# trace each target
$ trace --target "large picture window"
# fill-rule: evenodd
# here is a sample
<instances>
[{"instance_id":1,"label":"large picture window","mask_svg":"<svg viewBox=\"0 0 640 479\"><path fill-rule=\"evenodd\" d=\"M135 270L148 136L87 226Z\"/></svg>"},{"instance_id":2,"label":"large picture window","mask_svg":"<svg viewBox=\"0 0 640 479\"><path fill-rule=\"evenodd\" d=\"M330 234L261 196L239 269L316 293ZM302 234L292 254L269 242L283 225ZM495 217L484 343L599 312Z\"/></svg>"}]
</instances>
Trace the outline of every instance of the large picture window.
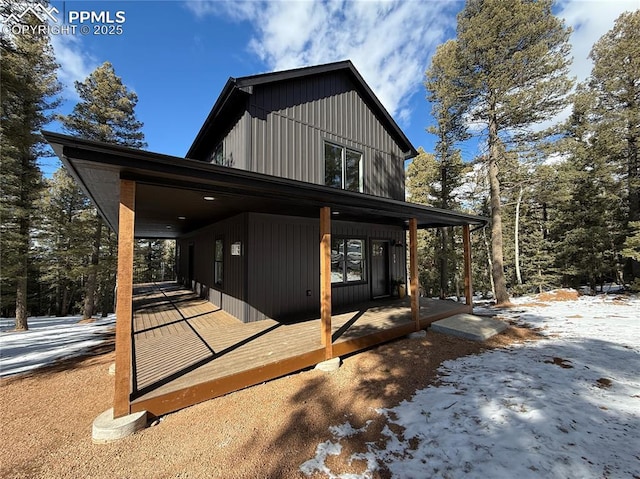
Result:
<instances>
[{"instance_id":1,"label":"large picture window","mask_svg":"<svg viewBox=\"0 0 640 479\"><path fill-rule=\"evenodd\" d=\"M331 253L331 282L335 284L340 283L359 282L365 280L365 241L361 239L332 238Z\"/></svg>"},{"instance_id":2,"label":"large picture window","mask_svg":"<svg viewBox=\"0 0 640 479\"><path fill-rule=\"evenodd\" d=\"M216 286L222 286L223 282L223 274L224 252L224 244L223 239L215 239L214 260L214 282Z\"/></svg>"},{"instance_id":3,"label":"large picture window","mask_svg":"<svg viewBox=\"0 0 640 479\"><path fill-rule=\"evenodd\" d=\"M325 161L325 184L329 186L354 191L363 192L362 154L360 152L338 145L330 143L325 143L325 149L324 153Z\"/></svg>"}]
</instances>

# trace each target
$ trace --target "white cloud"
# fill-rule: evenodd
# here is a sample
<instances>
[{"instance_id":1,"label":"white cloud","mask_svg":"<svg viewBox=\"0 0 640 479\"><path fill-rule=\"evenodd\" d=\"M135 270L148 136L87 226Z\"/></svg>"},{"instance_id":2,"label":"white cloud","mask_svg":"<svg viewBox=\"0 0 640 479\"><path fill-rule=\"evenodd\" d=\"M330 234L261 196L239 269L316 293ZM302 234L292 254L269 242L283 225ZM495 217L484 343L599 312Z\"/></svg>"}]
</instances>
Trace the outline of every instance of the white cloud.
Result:
<instances>
[{"instance_id":1,"label":"white cloud","mask_svg":"<svg viewBox=\"0 0 640 479\"><path fill-rule=\"evenodd\" d=\"M592 62L588 57L594 43L600 39L605 33L613 28L615 21L622 12L636 10L640 5L639 0L565 0L558 3L559 9L555 15L565 20L565 24L573 29L570 39L572 50L573 62L570 68L570 75L576 78L577 82L582 82L588 78L593 66ZM540 123L536 129L542 130L566 120L571 115L572 106L567 106L564 110L554 117Z\"/></svg>"},{"instance_id":2,"label":"white cloud","mask_svg":"<svg viewBox=\"0 0 640 479\"><path fill-rule=\"evenodd\" d=\"M63 95L68 98L74 99L78 99L74 84L75 81L82 81L94 70L97 65L96 61L90 56L82 52L82 48L81 41L72 35L51 35L51 41L55 55L56 60L60 65L58 72L58 79L63 85Z\"/></svg>"},{"instance_id":3,"label":"white cloud","mask_svg":"<svg viewBox=\"0 0 640 479\"><path fill-rule=\"evenodd\" d=\"M409 121L413 107L409 102L410 96L422 88L423 74L437 45L444 41L448 29L455 28L455 3L439 1L366 1L326 0L321 2L309 1L252 1L231 3L205 0L186 4L199 18L209 14L223 15L236 21L249 21L256 32L247 46L271 69L279 70L350 59L390 113L404 123Z\"/></svg>"},{"instance_id":4,"label":"white cloud","mask_svg":"<svg viewBox=\"0 0 640 479\"><path fill-rule=\"evenodd\" d=\"M199 19L211 15L223 16L234 21L247 21L255 31L247 46L272 70L280 70L347 59L351 59L364 78L390 113L404 126L409 125L414 109L422 111L428 109L425 103L411 103L412 96L423 89L423 75L437 46L455 35L456 14L464 5L463 1L339 0L310 1L256 0L225 2L214 0L188 1L186 5ZM574 60L570 72L581 82L589 75L592 65L587 56L593 44L612 27L615 20L622 12L638 9L638 0L560 0L556 14L574 29L571 38ZM571 109L566 109L561 114L539 126L541 128L566 119Z\"/></svg>"},{"instance_id":5,"label":"white cloud","mask_svg":"<svg viewBox=\"0 0 640 479\"><path fill-rule=\"evenodd\" d=\"M563 18L568 26L574 28L570 39L574 58L571 73L577 77L578 81L583 81L589 76L593 65L588 56L594 43L600 39L606 32L612 29L616 19L625 11L634 11L640 8L640 2L636 0L565 0L558 3L559 9L557 13L558 17Z\"/></svg>"}]
</instances>

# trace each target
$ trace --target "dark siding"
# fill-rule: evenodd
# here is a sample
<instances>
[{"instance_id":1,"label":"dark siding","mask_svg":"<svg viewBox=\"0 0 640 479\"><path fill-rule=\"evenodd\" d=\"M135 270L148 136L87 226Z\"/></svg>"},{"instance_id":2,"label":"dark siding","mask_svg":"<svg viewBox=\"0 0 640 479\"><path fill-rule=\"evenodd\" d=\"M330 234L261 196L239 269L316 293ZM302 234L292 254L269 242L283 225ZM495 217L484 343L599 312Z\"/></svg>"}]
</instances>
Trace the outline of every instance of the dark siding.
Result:
<instances>
[{"instance_id":1,"label":"dark siding","mask_svg":"<svg viewBox=\"0 0 640 479\"><path fill-rule=\"evenodd\" d=\"M240 117L224 140L224 148L225 164L229 166L241 169L251 169L247 163L248 157L246 149L247 145L246 140L248 122L249 118L247 113Z\"/></svg>"},{"instance_id":2,"label":"dark siding","mask_svg":"<svg viewBox=\"0 0 640 479\"><path fill-rule=\"evenodd\" d=\"M236 118L224 137L223 146L224 164L231 167L250 170L249 157L247 147L248 128L250 127L249 115L246 111L244 114ZM208 161L218 142L213 139L210 152L202 159Z\"/></svg>"},{"instance_id":3,"label":"dark siding","mask_svg":"<svg viewBox=\"0 0 640 479\"><path fill-rule=\"evenodd\" d=\"M268 317L276 319L287 319L296 315L315 314L319 311L319 220L251 213L249 218L247 250L248 270L248 309L247 321L257 321ZM367 281L362 284L333 286L332 293L334 307L371 300L370 270L370 239L387 239L405 245L405 231L400 228L369 224L349 223L334 221L332 225L332 234L341 236L367 239ZM402 278L406 276L404 246L391 248L390 252L392 263L391 278ZM312 294L307 297L307 289Z\"/></svg>"},{"instance_id":4,"label":"dark siding","mask_svg":"<svg viewBox=\"0 0 640 479\"><path fill-rule=\"evenodd\" d=\"M404 164L401 150L360 96L348 76L341 71L332 74L294 80L255 87L249 101L249 111L251 118L251 170L259 172L319 184L324 183L324 166L323 141L328 140L363 152L364 164L364 193L404 200Z\"/></svg>"},{"instance_id":5,"label":"dark siding","mask_svg":"<svg viewBox=\"0 0 640 479\"><path fill-rule=\"evenodd\" d=\"M242 214L224 221L216 223L193 234L179 239L180 252L178 278L184 285L188 272L188 261L189 243L194 245L194 282L192 288L210 301L239 319L244 320L246 291L245 283L246 237L246 214ZM220 237L224 239L223 285L221 289L217 289L214 285L213 264L215 239ZM231 243L241 242L243 251L242 256L231 256Z\"/></svg>"},{"instance_id":6,"label":"dark siding","mask_svg":"<svg viewBox=\"0 0 640 479\"><path fill-rule=\"evenodd\" d=\"M319 308L319 229L318 222L310 219L259 214L249 214L248 255L248 296L249 310L248 321L255 321L267 318L285 319L291 315L302 313L312 313ZM311 291L311 296L307 296L307 290Z\"/></svg>"},{"instance_id":7,"label":"dark siding","mask_svg":"<svg viewBox=\"0 0 640 479\"><path fill-rule=\"evenodd\" d=\"M405 232L402 228L364 223L357 223L332 221L332 235L337 236L367 239L366 248L367 261L366 266L367 270L366 274L368 279L366 284L339 286L334 287L332 291L332 305L337 306L371 300L370 268L371 262L371 239L394 240L403 247L390 247L391 278L406 278Z\"/></svg>"},{"instance_id":8,"label":"dark siding","mask_svg":"<svg viewBox=\"0 0 640 479\"><path fill-rule=\"evenodd\" d=\"M244 322L258 321L267 318L282 320L295 319L319 314L319 221L314 219L251 213L247 213L210 226L178 241L181 253L178 263L178 276L183 282L187 275L189 243L194 244L194 289L214 303ZM390 247L391 278L406 278L405 243L405 233L403 228L371 224L333 221L331 233L335 236L366 239L366 283L350 285L335 285L332 289L333 305L338 306L371 300L370 266L371 262L371 239L393 240L403 247ZM225 243L224 282L222 291L213 287L213 256L215 239L223 235ZM242 242L242 256L231 256L230 246L235 242Z\"/></svg>"}]
</instances>

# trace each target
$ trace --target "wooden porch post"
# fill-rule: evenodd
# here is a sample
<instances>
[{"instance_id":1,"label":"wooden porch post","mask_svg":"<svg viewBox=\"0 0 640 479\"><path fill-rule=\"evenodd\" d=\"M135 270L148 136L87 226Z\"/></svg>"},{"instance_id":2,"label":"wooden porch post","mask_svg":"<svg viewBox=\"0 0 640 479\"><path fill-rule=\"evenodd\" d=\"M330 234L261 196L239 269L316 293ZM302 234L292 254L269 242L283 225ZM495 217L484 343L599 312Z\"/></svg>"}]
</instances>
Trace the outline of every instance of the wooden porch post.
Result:
<instances>
[{"instance_id":1,"label":"wooden porch post","mask_svg":"<svg viewBox=\"0 0 640 479\"><path fill-rule=\"evenodd\" d=\"M464 259L464 287L466 300L466 304L473 307L472 273L471 249L470 236L470 225L463 225L463 237Z\"/></svg>"},{"instance_id":2,"label":"wooden porch post","mask_svg":"<svg viewBox=\"0 0 640 479\"><path fill-rule=\"evenodd\" d=\"M132 351L132 313L134 232L135 214L135 196L136 182L129 180L120 180L120 196L118 246L117 293L116 314L116 361L114 407L114 419L130 414L131 371Z\"/></svg>"},{"instance_id":3,"label":"wooden porch post","mask_svg":"<svg viewBox=\"0 0 640 479\"><path fill-rule=\"evenodd\" d=\"M409 222L410 263L410 285L411 307L412 319L415 324L415 330L420 331L419 297L418 276L417 243L417 218L411 218Z\"/></svg>"},{"instance_id":4,"label":"wooden porch post","mask_svg":"<svg viewBox=\"0 0 640 479\"><path fill-rule=\"evenodd\" d=\"M322 343L325 347L325 354L327 360L333 358L332 345L332 338L331 317L332 313L331 282L331 211L330 207L322 207L320 211L320 290L321 312L321 339Z\"/></svg>"}]
</instances>

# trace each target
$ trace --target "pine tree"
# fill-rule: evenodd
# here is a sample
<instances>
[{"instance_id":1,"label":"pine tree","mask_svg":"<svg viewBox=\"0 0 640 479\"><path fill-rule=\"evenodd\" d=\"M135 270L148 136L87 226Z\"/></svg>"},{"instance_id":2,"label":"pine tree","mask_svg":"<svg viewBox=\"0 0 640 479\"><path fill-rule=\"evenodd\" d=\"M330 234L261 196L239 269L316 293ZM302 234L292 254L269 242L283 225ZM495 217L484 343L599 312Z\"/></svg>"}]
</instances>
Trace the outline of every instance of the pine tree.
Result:
<instances>
[{"instance_id":1,"label":"pine tree","mask_svg":"<svg viewBox=\"0 0 640 479\"><path fill-rule=\"evenodd\" d=\"M71 114L60 118L66 131L84 138L91 140L117 144L134 148L146 148L142 128L143 124L135 118L135 109L138 100L137 95L124 85L121 78L117 76L111 63L106 62L94 70L83 82L76 82L75 86L81 101L76 104ZM96 306L96 293L99 281L98 276L101 242L103 226L101 218L96 211L92 237L93 251L87 280L83 316L87 318L94 314ZM111 272L106 275L112 276Z\"/></svg>"},{"instance_id":2,"label":"pine tree","mask_svg":"<svg viewBox=\"0 0 640 479\"><path fill-rule=\"evenodd\" d=\"M606 142L593 134L593 123L596 118L592 113L597 99L589 89L582 84L575 95L573 112L567 124L567 138L563 143L570 158L560 167L560 177L566 184L567 195L563 200L561 211L555 223L558 260L569 282L576 287L586 282L594 293L599 283L617 279L617 261L622 241L622 202L619 192L621 186L615 163L610 158Z\"/></svg>"},{"instance_id":3,"label":"pine tree","mask_svg":"<svg viewBox=\"0 0 640 479\"><path fill-rule=\"evenodd\" d=\"M528 186L530 200L526 212L528 219L522 236L524 240L523 254L526 259L523 263L525 283L539 292L561 284L562 276L556 262L556 255L554 245L554 239L550 234L551 224L562 213L562 209L569 197L569 184L562 176L563 168L552 164L540 164L535 167L531 182Z\"/></svg>"},{"instance_id":4,"label":"pine tree","mask_svg":"<svg viewBox=\"0 0 640 479\"><path fill-rule=\"evenodd\" d=\"M426 153L423 148L419 146L418 154L409 165L406 178L408 197L410 202L426 205L432 205L437 200L433 195L432 185L438 179L439 171L438 164L433 154ZM418 230L418 262L419 282L428 296L432 296L434 292L439 290L439 277L435 260L437 253L437 245L439 241L432 230Z\"/></svg>"},{"instance_id":5,"label":"pine tree","mask_svg":"<svg viewBox=\"0 0 640 479\"><path fill-rule=\"evenodd\" d=\"M1 218L0 247L2 258L2 286L3 310L5 298L13 296L15 300L16 330L28 330L27 292L31 247L31 236L34 202L42 188L42 176L36 162L44 153L44 141L39 132L52 118L51 112L60 103L56 95L61 89L56 77L57 66L46 28L13 35L9 15L16 14L12 18L18 18L26 4L4 3L0 13L3 27L0 31L1 110L0 115L1 159L1 195L0 212ZM42 24L35 16L28 14L22 17L23 24L35 27ZM15 296L8 294L11 290L15 291Z\"/></svg>"},{"instance_id":6,"label":"pine tree","mask_svg":"<svg viewBox=\"0 0 640 479\"><path fill-rule=\"evenodd\" d=\"M624 248L622 252L625 257L632 258L637 261L640 261L640 221L635 222L631 222L630 225L631 230L631 234L625 239Z\"/></svg>"},{"instance_id":7,"label":"pine tree","mask_svg":"<svg viewBox=\"0 0 640 479\"><path fill-rule=\"evenodd\" d=\"M504 269L501 188L499 173L507 151L508 144L513 141L524 142L536 139L530 133L531 126L556 114L566 105L566 97L572 86L572 81L567 77L570 46L568 42L570 31L551 12L552 0L468 0L463 10L458 16L457 37L455 50L457 87L461 92L459 101L470 122L483 125L482 134L486 134L488 150L487 165L490 189L492 260L497 303L508 302L508 295Z\"/></svg>"},{"instance_id":8,"label":"pine tree","mask_svg":"<svg viewBox=\"0 0 640 479\"><path fill-rule=\"evenodd\" d=\"M41 206L44 216L44 221L37 237L42 259L47 265L42 281L49 285L48 295L55 307L56 316L64 316L71 313L76 303L80 300L87 264L91 255L91 243L86 240L91 234L93 211L87 198L63 167L53 174L52 178L46 181L47 187L42 197Z\"/></svg>"},{"instance_id":9,"label":"pine tree","mask_svg":"<svg viewBox=\"0 0 640 479\"><path fill-rule=\"evenodd\" d=\"M438 198L434 206L444 209L458 209L455 194L456 190L462 183L462 173L464 168L459 149L454 146L468 137L464 123L461 106L459 99L461 93L457 84L455 62L456 47L455 42L451 41L439 46L426 73L425 87L429 93L427 98L432 103L432 113L436 124L428 128L429 132L437 136L435 157L439 165L440 176L431 186L432 192ZM455 250L456 239L451 228L439 228L440 246L438 253L440 268L440 298L445 298L449 293L449 270L457 265Z\"/></svg>"},{"instance_id":10,"label":"pine tree","mask_svg":"<svg viewBox=\"0 0 640 479\"><path fill-rule=\"evenodd\" d=\"M640 10L623 13L616 21L613 28L595 43L589 55L594 64L588 83L589 88L595 96L595 103L592 111L594 127L594 134L598 136L601 148L606 151L607 156L619 166L619 173L625 180L623 200L627 209L626 224L640 221L640 34ZM634 277L640 277L640 263L634 259L629 266Z\"/></svg>"}]
</instances>

